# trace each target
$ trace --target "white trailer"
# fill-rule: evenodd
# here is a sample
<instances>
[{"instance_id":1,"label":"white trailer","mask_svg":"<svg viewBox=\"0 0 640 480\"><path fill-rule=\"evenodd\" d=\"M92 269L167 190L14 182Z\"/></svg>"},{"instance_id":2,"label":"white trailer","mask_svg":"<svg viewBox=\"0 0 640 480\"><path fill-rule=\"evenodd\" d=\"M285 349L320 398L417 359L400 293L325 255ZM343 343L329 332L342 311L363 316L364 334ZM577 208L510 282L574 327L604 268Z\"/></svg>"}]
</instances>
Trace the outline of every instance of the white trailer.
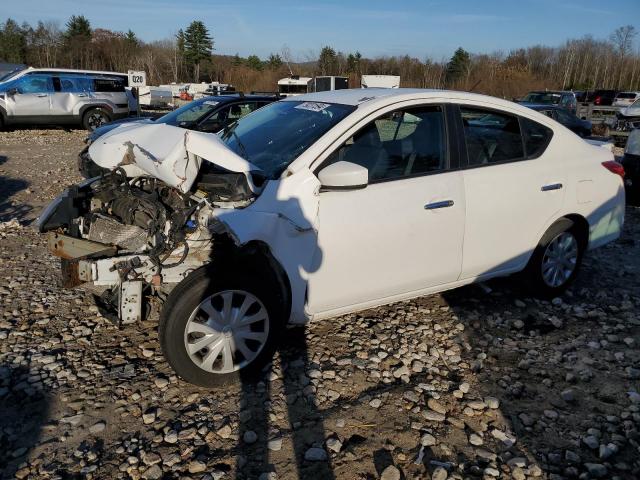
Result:
<instances>
[{"instance_id":1,"label":"white trailer","mask_svg":"<svg viewBox=\"0 0 640 480\"><path fill-rule=\"evenodd\" d=\"M162 107L167 107L172 101L172 93L171 89L161 87L149 86L139 87L139 101L141 106Z\"/></svg>"},{"instance_id":2,"label":"white trailer","mask_svg":"<svg viewBox=\"0 0 640 480\"><path fill-rule=\"evenodd\" d=\"M386 75L362 75L361 80L361 88L400 88L400 76Z\"/></svg>"},{"instance_id":3,"label":"white trailer","mask_svg":"<svg viewBox=\"0 0 640 480\"><path fill-rule=\"evenodd\" d=\"M313 84L313 78L309 77L301 77L297 75L292 75L292 76L284 78L278 81L278 92L282 97L300 95L312 92Z\"/></svg>"}]
</instances>

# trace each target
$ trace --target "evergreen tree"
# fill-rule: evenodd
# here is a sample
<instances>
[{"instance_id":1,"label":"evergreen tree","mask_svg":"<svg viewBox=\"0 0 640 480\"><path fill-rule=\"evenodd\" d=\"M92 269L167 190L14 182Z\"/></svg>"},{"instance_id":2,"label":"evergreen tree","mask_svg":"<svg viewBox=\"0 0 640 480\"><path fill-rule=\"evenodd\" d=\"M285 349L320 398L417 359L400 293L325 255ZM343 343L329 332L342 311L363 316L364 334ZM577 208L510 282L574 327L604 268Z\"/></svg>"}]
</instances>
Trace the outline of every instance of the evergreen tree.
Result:
<instances>
[{"instance_id":1,"label":"evergreen tree","mask_svg":"<svg viewBox=\"0 0 640 480\"><path fill-rule=\"evenodd\" d=\"M193 21L189 26L184 33L184 42L185 58L188 64L193 67L194 81L199 81L200 71L200 65L203 60L210 58L213 47L213 40L203 22L199 21Z\"/></svg>"},{"instance_id":2,"label":"evergreen tree","mask_svg":"<svg viewBox=\"0 0 640 480\"><path fill-rule=\"evenodd\" d=\"M360 69L360 63L362 56L360 52L356 51L355 54L349 54L347 58L347 68L349 73L359 73Z\"/></svg>"},{"instance_id":3,"label":"evergreen tree","mask_svg":"<svg viewBox=\"0 0 640 480\"><path fill-rule=\"evenodd\" d=\"M321 75L335 75L337 70L338 65L337 58L337 54L335 50L328 46L322 48L318 61L318 69Z\"/></svg>"},{"instance_id":4,"label":"evergreen tree","mask_svg":"<svg viewBox=\"0 0 640 480\"><path fill-rule=\"evenodd\" d=\"M135 47L139 45L139 40L134 32L130 29L126 32L125 37L125 41L129 47Z\"/></svg>"},{"instance_id":5,"label":"evergreen tree","mask_svg":"<svg viewBox=\"0 0 640 480\"><path fill-rule=\"evenodd\" d=\"M271 53L267 61L268 68L274 70L278 69L282 66L283 62L282 59L279 54L275 54Z\"/></svg>"},{"instance_id":6,"label":"evergreen tree","mask_svg":"<svg viewBox=\"0 0 640 480\"><path fill-rule=\"evenodd\" d=\"M262 70L264 66L263 63L258 56L254 55L250 55L247 59L246 62L247 66L255 70Z\"/></svg>"},{"instance_id":7,"label":"evergreen tree","mask_svg":"<svg viewBox=\"0 0 640 480\"><path fill-rule=\"evenodd\" d=\"M450 86L467 75L471 63L470 54L461 47L459 47L450 60L447 65L446 74L446 81Z\"/></svg>"},{"instance_id":8,"label":"evergreen tree","mask_svg":"<svg viewBox=\"0 0 640 480\"><path fill-rule=\"evenodd\" d=\"M72 38L81 37L90 38L92 32L90 23L88 19L82 15L77 16L73 15L66 24L67 29L65 33L65 36L70 39Z\"/></svg>"},{"instance_id":9,"label":"evergreen tree","mask_svg":"<svg viewBox=\"0 0 640 480\"><path fill-rule=\"evenodd\" d=\"M24 63L26 60L26 51L27 39L24 31L13 19L7 19L4 25L0 25L0 60L12 63Z\"/></svg>"}]
</instances>

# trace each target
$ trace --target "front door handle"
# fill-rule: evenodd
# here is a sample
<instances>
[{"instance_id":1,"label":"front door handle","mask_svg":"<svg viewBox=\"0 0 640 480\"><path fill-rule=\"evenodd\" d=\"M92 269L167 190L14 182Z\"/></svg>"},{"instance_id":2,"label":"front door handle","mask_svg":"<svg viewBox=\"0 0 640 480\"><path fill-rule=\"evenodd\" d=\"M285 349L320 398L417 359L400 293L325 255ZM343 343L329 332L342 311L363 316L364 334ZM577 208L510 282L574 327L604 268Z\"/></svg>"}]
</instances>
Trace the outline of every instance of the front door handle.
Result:
<instances>
[{"instance_id":1,"label":"front door handle","mask_svg":"<svg viewBox=\"0 0 640 480\"><path fill-rule=\"evenodd\" d=\"M454 201L452 200L444 200L446 201L441 201L430 203L425 205L424 208L428 210L432 210L437 209L450 207L454 205Z\"/></svg>"},{"instance_id":2,"label":"front door handle","mask_svg":"<svg viewBox=\"0 0 640 480\"><path fill-rule=\"evenodd\" d=\"M554 183L556 184L551 184L545 185L541 187L541 191L545 192L546 191L558 190L562 188L563 187L562 183Z\"/></svg>"},{"instance_id":3,"label":"front door handle","mask_svg":"<svg viewBox=\"0 0 640 480\"><path fill-rule=\"evenodd\" d=\"M49 95L45 93L41 93L36 95L38 97L46 97Z\"/></svg>"}]
</instances>

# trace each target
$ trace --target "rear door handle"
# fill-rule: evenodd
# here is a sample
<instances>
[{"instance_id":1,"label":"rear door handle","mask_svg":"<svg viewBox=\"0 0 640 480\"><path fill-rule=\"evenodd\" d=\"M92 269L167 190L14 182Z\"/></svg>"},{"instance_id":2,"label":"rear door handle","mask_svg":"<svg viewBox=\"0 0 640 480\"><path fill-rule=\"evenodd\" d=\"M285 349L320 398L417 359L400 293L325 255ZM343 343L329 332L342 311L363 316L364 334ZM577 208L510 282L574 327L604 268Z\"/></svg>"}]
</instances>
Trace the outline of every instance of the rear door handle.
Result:
<instances>
[{"instance_id":1,"label":"rear door handle","mask_svg":"<svg viewBox=\"0 0 640 480\"><path fill-rule=\"evenodd\" d=\"M77 97L86 97L87 95L83 93L79 93L78 95L77 93Z\"/></svg>"},{"instance_id":2,"label":"rear door handle","mask_svg":"<svg viewBox=\"0 0 640 480\"><path fill-rule=\"evenodd\" d=\"M541 187L541 191L545 192L546 191L558 190L562 188L564 188L563 187L562 183L554 183L556 184L551 184L545 185Z\"/></svg>"},{"instance_id":3,"label":"rear door handle","mask_svg":"<svg viewBox=\"0 0 640 480\"><path fill-rule=\"evenodd\" d=\"M441 201L430 203L425 205L424 208L428 210L432 210L437 209L450 207L454 205L454 201L452 200L444 200L446 201Z\"/></svg>"},{"instance_id":4,"label":"rear door handle","mask_svg":"<svg viewBox=\"0 0 640 480\"><path fill-rule=\"evenodd\" d=\"M38 97L46 97L49 95L45 93L41 93L36 95Z\"/></svg>"}]
</instances>

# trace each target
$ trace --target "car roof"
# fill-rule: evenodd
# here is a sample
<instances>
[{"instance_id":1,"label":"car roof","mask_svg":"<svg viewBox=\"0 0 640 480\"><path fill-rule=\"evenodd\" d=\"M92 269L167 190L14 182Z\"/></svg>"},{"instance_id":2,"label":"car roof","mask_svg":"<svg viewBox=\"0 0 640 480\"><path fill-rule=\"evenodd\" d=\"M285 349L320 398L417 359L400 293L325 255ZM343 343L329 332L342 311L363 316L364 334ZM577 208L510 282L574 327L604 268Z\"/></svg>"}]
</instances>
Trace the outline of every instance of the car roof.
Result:
<instances>
[{"instance_id":1,"label":"car roof","mask_svg":"<svg viewBox=\"0 0 640 480\"><path fill-rule=\"evenodd\" d=\"M574 94L576 93L572 91L554 90L533 90L535 91L531 91L528 93L539 94Z\"/></svg>"},{"instance_id":2,"label":"car roof","mask_svg":"<svg viewBox=\"0 0 640 480\"><path fill-rule=\"evenodd\" d=\"M85 70L79 69L48 68L36 68L31 67L18 71L19 75L22 75L30 73L39 73L37 72L46 73L70 73L85 74L104 75L108 75L129 76L125 73L110 71Z\"/></svg>"},{"instance_id":3,"label":"car roof","mask_svg":"<svg viewBox=\"0 0 640 480\"><path fill-rule=\"evenodd\" d=\"M535 110L565 110L565 109L556 105L544 104L540 104L525 102L519 102L519 104Z\"/></svg>"},{"instance_id":4,"label":"car roof","mask_svg":"<svg viewBox=\"0 0 640 480\"><path fill-rule=\"evenodd\" d=\"M462 101L467 100L474 100L493 103L505 107L513 108L517 103L485 95L473 93L449 90L408 88L355 88L312 93L287 97L280 101L295 102L309 102L332 103L354 106L375 103L393 103L405 100L424 99L449 99Z\"/></svg>"},{"instance_id":5,"label":"car roof","mask_svg":"<svg viewBox=\"0 0 640 480\"><path fill-rule=\"evenodd\" d=\"M275 100L278 98L277 95L250 95L230 94L226 95L216 95L206 96L199 99L192 101L202 103L205 101L215 101L219 103L227 103L232 101L236 101L245 99L254 100Z\"/></svg>"}]
</instances>

